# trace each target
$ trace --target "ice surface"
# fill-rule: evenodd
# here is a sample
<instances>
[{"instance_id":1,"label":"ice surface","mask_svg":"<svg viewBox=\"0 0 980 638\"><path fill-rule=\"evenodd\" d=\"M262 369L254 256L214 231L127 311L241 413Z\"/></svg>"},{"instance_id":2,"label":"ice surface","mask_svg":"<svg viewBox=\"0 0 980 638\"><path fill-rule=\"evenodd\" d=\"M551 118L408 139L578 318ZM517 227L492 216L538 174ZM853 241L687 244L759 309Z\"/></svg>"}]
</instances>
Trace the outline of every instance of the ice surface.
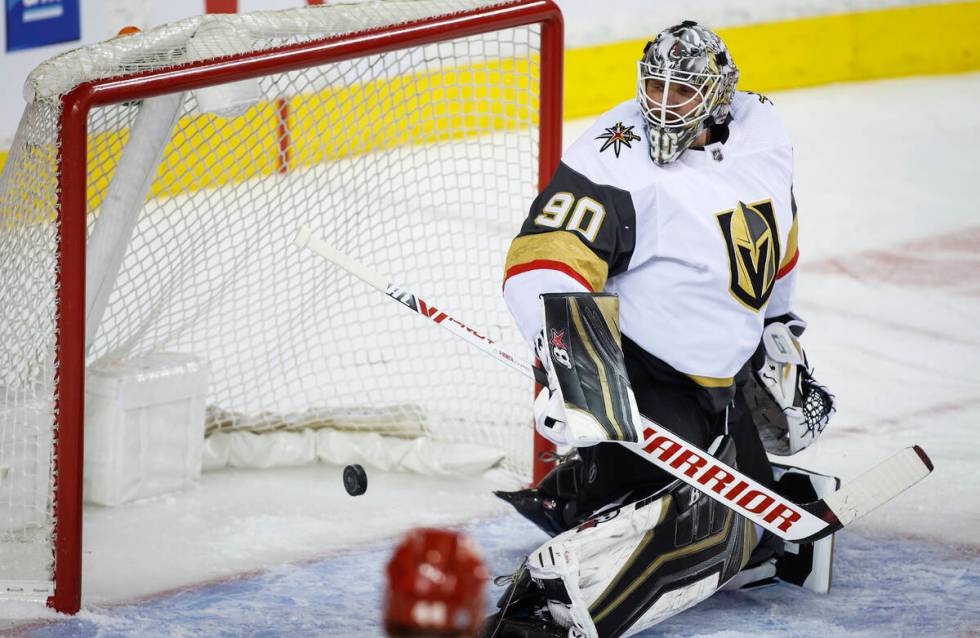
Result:
<instances>
[{"instance_id":1,"label":"ice surface","mask_svg":"<svg viewBox=\"0 0 980 638\"><path fill-rule=\"evenodd\" d=\"M834 587L830 596L820 596L784 585L748 592L722 592L697 607L639 635L643 636L732 638L739 636L782 638L789 636L909 636L928 626L931 636L970 635L961 631L978 616L977 590L980 586L980 556L975 552L928 543L845 531L839 536ZM161 629L198 636L283 635L349 638L382 636L378 611L382 606L383 570L391 547L385 542L311 564L279 566L254 577L231 580L133 605L86 610L73 620L33 628L26 635L55 638L94 635L101 630L107 635L160 635ZM491 571L506 574L533 543L544 542L545 535L514 514L465 527L481 544ZM493 602L501 590L494 590Z\"/></svg>"},{"instance_id":2,"label":"ice surface","mask_svg":"<svg viewBox=\"0 0 980 638\"><path fill-rule=\"evenodd\" d=\"M834 589L824 598L788 586L719 595L649 631L643 636L980 636L980 455L977 451L980 411L980 222L976 193L980 175L980 123L973 112L980 101L980 74L831 86L773 95L796 143L796 194L800 207L801 269L798 309L810 323L804 342L820 380L837 392L840 412L820 442L794 459L804 466L850 479L899 449L918 442L932 457L937 471L906 494L838 534ZM342 490L340 468L322 465L285 470L216 472L205 476L198 489L117 509L85 508L84 609L75 619L42 618L28 625L8 620L0 636L261 635L378 636L381 572L394 539L411 526L463 524L477 537L495 574L508 572L545 537L489 495L489 488L507 485L505 476L454 481L372 472L366 495L352 499ZM21 606L3 605L0 614L12 619L46 614ZM578 120L565 126L566 144L589 124Z\"/></svg>"}]
</instances>

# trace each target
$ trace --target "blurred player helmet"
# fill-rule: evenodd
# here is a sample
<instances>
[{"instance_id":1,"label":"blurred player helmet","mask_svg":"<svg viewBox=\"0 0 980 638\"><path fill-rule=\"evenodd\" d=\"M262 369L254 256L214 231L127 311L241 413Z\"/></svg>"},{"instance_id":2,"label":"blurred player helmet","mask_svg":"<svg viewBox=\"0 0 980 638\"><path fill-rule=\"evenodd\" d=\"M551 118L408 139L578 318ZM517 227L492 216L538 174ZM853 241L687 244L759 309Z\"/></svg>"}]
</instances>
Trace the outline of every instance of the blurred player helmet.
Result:
<instances>
[{"instance_id":1,"label":"blurred player helmet","mask_svg":"<svg viewBox=\"0 0 980 638\"><path fill-rule=\"evenodd\" d=\"M449 530L422 528L410 531L395 551L387 567L387 586L384 617L385 630L389 636L429 636L469 638L476 635L485 611L484 589L488 574L475 543L465 534Z\"/></svg>"},{"instance_id":2,"label":"blurred player helmet","mask_svg":"<svg viewBox=\"0 0 980 638\"><path fill-rule=\"evenodd\" d=\"M677 159L695 140L705 130L715 123L722 124L727 121L739 73L723 41L712 31L692 21L686 21L663 31L647 45L639 65L637 97L645 120L651 159L659 165L667 164ZM667 96L672 87L680 97L672 100L657 96Z\"/></svg>"}]
</instances>

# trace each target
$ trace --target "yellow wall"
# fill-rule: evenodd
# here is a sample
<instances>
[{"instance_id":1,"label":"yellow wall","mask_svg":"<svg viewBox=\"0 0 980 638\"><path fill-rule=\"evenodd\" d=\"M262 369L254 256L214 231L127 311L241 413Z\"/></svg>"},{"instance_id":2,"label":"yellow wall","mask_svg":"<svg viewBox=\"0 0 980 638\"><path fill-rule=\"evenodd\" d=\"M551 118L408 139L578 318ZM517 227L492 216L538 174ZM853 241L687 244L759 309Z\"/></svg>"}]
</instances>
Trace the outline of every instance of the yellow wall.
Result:
<instances>
[{"instance_id":1,"label":"yellow wall","mask_svg":"<svg viewBox=\"0 0 980 638\"><path fill-rule=\"evenodd\" d=\"M840 82L971 71L980 69L980 2L966 2L862 12L718 29L741 72L739 88L761 92ZM572 118L596 115L635 94L636 66L646 40L633 41L566 51L565 118Z\"/></svg>"},{"instance_id":2,"label":"yellow wall","mask_svg":"<svg viewBox=\"0 0 980 638\"><path fill-rule=\"evenodd\" d=\"M537 95L527 89L537 84L538 66L532 60L503 58L482 63L291 96L283 105L262 101L234 119L205 114L181 117L175 129L179 131L167 145L148 195L169 196L274 174L278 170L316 165L346 157L407 145L421 145L480 136L483 132L499 131L537 124L539 109ZM86 161L89 168L87 207L92 212L101 205L129 137L128 129L89 135ZM278 131L281 123L290 134L289 157L280 154ZM55 211L55 201L25 204L24 211ZM53 147L42 162L35 158L25 171L49 162L48 171L54 173ZM414 104L426 104L425 109L413 109Z\"/></svg>"},{"instance_id":3,"label":"yellow wall","mask_svg":"<svg viewBox=\"0 0 980 638\"><path fill-rule=\"evenodd\" d=\"M771 91L839 82L980 70L980 1L862 12L719 29L741 71L740 88L758 91ZM593 116L632 96L635 90L636 64L646 41L638 40L565 51L565 118ZM303 106L293 103L292 125L303 126ZM300 163L309 161L309 150L297 149ZM0 152L0 169L8 153ZM268 118L268 109L260 109L263 118Z\"/></svg>"}]
</instances>

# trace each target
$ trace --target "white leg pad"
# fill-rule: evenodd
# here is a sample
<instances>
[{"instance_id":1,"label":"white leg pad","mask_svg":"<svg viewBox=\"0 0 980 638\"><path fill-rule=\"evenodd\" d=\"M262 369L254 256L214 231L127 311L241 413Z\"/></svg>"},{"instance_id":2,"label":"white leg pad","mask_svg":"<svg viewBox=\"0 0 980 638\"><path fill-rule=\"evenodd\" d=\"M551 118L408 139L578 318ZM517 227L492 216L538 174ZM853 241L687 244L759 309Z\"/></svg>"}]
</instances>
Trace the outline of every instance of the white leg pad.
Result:
<instances>
[{"instance_id":1,"label":"white leg pad","mask_svg":"<svg viewBox=\"0 0 980 638\"><path fill-rule=\"evenodd\" d=\"M559 541L553 539L529 556L529 570L533 578L540 581L561 580L571 602L553 601L548 602L549 611L556 622L565 627L577 630L582 637L597 638L598 634L588 610L588 604L584 598L579 585L580 579L579 565L573 544Z\"/></svg>"},{"instance_id":2,"label":"white leg pad","mask_svg":"<svg viewBox=\"0 0 980 638\"><path fill-rule=\"evenodd\" d=\"M565 532L551 539L530 555L528 562L529 573L536 581L561 580L570 602L548 600L549 611L556 622L576 632L569 635L594 637L599 636L588 608L606 589L649 532L657 525L668 502L665 497L649 502L640 501L601 513L579 527Z\"/></svg>"},{"instance_id":3,"label":"white leg pad","mask_svg":"<svg viewBox=\"0 0 980 638\"><path fill-rule=\"evenodd\" d=\"M660 622L706 599L743 567L756 541L755 531L749 521L690 487L676 481L656 494L636 502L600 512L584 523L553 538L530 555L527 564L530 576L540 587L544 603L554 622L568 629L568 636L632 635Z\"/></svg>"}]
</instances>

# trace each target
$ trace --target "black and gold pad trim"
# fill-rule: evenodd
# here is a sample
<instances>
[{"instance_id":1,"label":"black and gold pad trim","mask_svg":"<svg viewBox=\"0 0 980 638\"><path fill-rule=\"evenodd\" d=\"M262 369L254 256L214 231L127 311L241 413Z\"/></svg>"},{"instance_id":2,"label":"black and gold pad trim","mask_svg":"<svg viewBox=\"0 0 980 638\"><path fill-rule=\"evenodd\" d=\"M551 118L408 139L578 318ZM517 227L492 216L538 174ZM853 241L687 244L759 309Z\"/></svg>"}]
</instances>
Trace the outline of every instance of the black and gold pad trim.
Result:
<instances>
[{"instance_id":1,"label":"black and gold pad trim","mask_svg":"<svg viewBox=\"0 0 980 638\"><path fill-rule=\"evenodd\" d=\"M679 481L665 488L671 500L657 526L646 534L609 584L590 605L590 612L600 637L619 637L631 628L666 595L716 575L718 587L735 575L746 563L756 543L755 529L751 522ZM664 609L664 619L698 602L715 590L710 589L701 597L690 600L682 607ZM734 446L727 439L718 457L734 462Z\"/></svg>"}]
</instances>

